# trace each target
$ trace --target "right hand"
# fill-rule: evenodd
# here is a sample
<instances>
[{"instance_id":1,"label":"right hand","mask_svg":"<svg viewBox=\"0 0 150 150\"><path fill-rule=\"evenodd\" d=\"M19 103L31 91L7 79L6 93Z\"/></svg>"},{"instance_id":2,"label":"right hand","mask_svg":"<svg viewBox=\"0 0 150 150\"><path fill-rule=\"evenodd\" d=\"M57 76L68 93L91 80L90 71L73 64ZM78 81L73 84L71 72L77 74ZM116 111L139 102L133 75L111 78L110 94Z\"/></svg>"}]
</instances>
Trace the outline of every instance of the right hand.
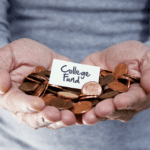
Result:
<instances>
[{"instance_id":1,"label":"right hand","mask_svg":"<svg viewBox=\"0 0 150 150\"><path fill-rule=\"evenodd\" d=\"M60 111L56 108L52 106L45 106L44 101L40 98L35 96L27 95L23 92L18 89L19 86L27 75L33 71L36 66L42 66L49 70L51 69L52 60L55 58L67 61L71 61L71 60L61 55L57 54L47 47L39 43L32 40L26 39L21 39L11 43L0 49L0 107L9 111L14 115L18 122L27 125L32 128L36 129L42 127L46 127L56 129L63 127L70 126L76 123L76 119L74 115L71 111L67 110Z\"/></svg>"}]
</instances>

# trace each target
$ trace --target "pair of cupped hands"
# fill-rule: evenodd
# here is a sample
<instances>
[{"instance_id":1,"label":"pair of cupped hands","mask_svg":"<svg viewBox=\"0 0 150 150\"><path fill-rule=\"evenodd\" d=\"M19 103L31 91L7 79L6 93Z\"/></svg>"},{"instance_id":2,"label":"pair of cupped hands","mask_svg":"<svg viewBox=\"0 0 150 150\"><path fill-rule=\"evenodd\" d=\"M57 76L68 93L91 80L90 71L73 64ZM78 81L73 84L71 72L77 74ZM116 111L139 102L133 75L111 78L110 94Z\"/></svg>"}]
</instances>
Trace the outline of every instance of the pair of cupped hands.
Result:
<instances>
[{"instance_id":1,"label":"pair of cupped hands","mask_svg":"<svg viewBox=\"0 0 150 150\"><path fill-rule=\"evenodd\" d=\"M56 129L71 126L75 124L81 125L82 123L77 122L74 114L69 110L64 110L60 111L56 108L52 106L46 106L42 98L34 96L28 95L18 89L19 86L22 82L25 77L34 70L36 66L42 66L51 71L51 67L53 59L58 59L67 61L71 61L70 59L64 56L58 54L53 51L47 47L35 41L28 39L21 39L11 43L0 49L0 107L9 111L12 113L19 123L22 123L32 128L37 129L42 127L46 127L52 129ZM90 125L94 125L100 121L109 120L119 120L123 122L130 121L133 116L140 112L149 108L150 106L150 98L147 97L150 92L150 48L144 44L140 42L136 41L126 41L112 46L106 49L101 52L94 53L86 57L81 63L84 64L96 66L99 66L104 69L108 69L113 71L116 66L120 63L125 63L128 67L128 73L141 78L141 83L132 84L130 88L127 92L122 93L113 98L106 99L98 103L96 106L86 113L82 115L82 120L83 124Z\"/></svg>"}]
</instances>

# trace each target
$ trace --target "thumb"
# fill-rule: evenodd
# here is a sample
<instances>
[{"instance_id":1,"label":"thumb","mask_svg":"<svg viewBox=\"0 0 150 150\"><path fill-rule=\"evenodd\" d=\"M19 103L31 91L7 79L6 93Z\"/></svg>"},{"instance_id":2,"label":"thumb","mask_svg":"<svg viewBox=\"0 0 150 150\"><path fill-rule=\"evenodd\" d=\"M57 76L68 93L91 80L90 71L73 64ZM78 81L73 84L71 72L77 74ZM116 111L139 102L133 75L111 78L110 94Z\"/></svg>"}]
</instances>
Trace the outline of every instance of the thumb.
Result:
<instances>
[{"instance_id":1,"label":"thumb","mask_svg":"<svg viewBox=\"0 0 150 150\"><path fill-rule=\"evenodd\" d=\"M10 89L11 85L11 78L9 72L5 71L7 70L1 69L0 70L0 94L4 94Z\"/></svg>"},{"instance_id":2,"label":"thumb","mask_svg":"<svg viewBox=\"0 0 150 150\"><path fill-rule=\"evenodd\" d=\"M145 91L149 94L150 94L150 52L149 50L143 58L143 60L140 66L141 74L141 85Z\"/></svg>"}]
</instances>

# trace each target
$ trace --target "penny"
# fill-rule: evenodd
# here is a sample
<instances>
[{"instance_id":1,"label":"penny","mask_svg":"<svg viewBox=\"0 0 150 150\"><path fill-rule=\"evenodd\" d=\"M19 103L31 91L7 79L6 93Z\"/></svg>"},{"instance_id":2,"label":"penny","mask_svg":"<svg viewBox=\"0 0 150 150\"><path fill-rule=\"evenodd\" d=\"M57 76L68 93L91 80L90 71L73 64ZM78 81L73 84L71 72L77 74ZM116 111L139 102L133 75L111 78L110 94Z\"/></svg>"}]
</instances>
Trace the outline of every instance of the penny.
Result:
<instances>
[{"instance_id":1,"label":"penny","mask_svg":"<svg viewBox=\"0 0 150 150\"><path fill-rule=\"evenodd\" d=\"M78 102L73 105L73 107L72 112L76 114L82 114L88 112L92 107L92 103L89 101L80 101L82 102Z\"/></svg>"},{"instance_id":2,"label":"penny","mask_svg":"<svg viewBox=\"0 0 150 150\"><path fill-rule=\"evenodd\" d=\"M68 100L64 100L63 108L61 109L69 109L73 107L73 102L71 100L67 99Z\"/></svg>"},{"instance_id":3,"label":"penny","mask_svg":"<svg viewBox=\"0 0 150 150\"><path fill-rule=\"evenodd\" d=\"M101 99L105 99L112 98L119 94L119 91L115 90L117 91L111 91L103 94L98 97Z\"/></svg>"},{"instance_id":4,"label":"penny","mask_svg":"<svg viewBox=\"0 0 150 150\"><path fill-rule=\"evenodd\" d=\"M46 80L42 83L44 84L44 89L41 95L41 97L44 96L49 84L49 82L50 81Z\"/></svg>"},{"instance_id":5,"label":"penny","mask_svg":"<svg viewBox=\"0 0 150 150\"><path fill-rule=\"evenodd\" d=\"M112 75L106 75L105 77L101 78L100 77L99 84L102 86L104 86L115 80L115 77Z\"/></svg>"},{"instance_id":6,"label":"penny","mask_svg":"<svg viewBox=\"0 0 150 150\"><path fill-rule=\"evenodd\" d=\"M53 94L49 93L47 94L43 97L42 98L44 101L46 106L48 106L51 99L56 98L58 98Z\"/></svg>"},{"instance_id":7,"label":"penny","mask_svg":"<svg viewBox=\"0 0 150 150\"><path fill-rule=\"evenodd\" d=\"M127 84L128 90L130 87L130 85L131 81L129 79Z\"/></svg>"},{"instance_id":8,"label":"penny","mask_svg":"<svg viewBox=\"0 0 150 150\"><path fill-rule=\"evenodd\" d=\"M83 100L94 99L100 97L97 95L83 95L85 96L80 96L79 100Z\"/></svg>"},{"instance_id":9,"label":"penny","mask_svg":"<svg viewBox=\"0 0 150 150\"><path fill-rule=\"evenodd\" d=\"M100 73L103 77L104 76L112 74L112 71L111 70L107 70L101 69Z\"/></svg>"},{"instance_id":10,"label":"penny","mask_svg":"<svg viewBox=\"0 0 150 150\"><path fill-rule=\"evenodd\" d=\"M100 101L98 99L95 99L91 100L93 106L97 105Z\"/></svg>"},{"instance_id":11,"label":"penny","mask_svg":"<svg viewBox=\"0 0 150 150\"><path fill-rule=\"evenodd\" d=\"M50 86L48 87L53 88L57 90L58 89L59 90L63 90L63 88L57 85L51 84L48 85Z\"/></svg>"},{"instance_id":12,"label":"penny","mask_svg":"<svg viewBox=\"0 0 150 150\"><path fill-rule=\"evenodd\" d=\"M108 85L110 89L114 90L118 90L120 92L124 92L128 91L128 87L125 85L119 82L110 82Z\"/></svg>"},{"instance_id":13,"label":"penny","mask_svg":"<svg viewBox=\"0 0 150 150\"><path fill-rule=\"evenodd\" d=\"M123 75L124 76L119 76L118 79L124 79L129 80L134 83L135 81L131 78L127 76Z\"/></svg>"},{"instance_id":14,"label":"penny","mask_svg":"<svg viewBox=\"0 0 150 150\"><path fill-rule=\"evenodd\" d=\"M140 83L140 78L129 74L124 75L132 79L137 83Z\"/></svg>"},{"instance_id":15,"label":"penny","mask_svg":"<svg viewBox=\"0 0 150 150\"><path fill-rule=\"evenodd\" d=\"M34 82L40 84L41 84L41 82L34 79L32 79L32 78L27 76L23 81L23 83L26 82L30 82L28 81Z\"/></svg>"},{"instance_id":16,"label":"penny","mask_svg":"<svg viewBox=\"0 0 150 150\"><path fill-rule=\"evenodd\" d=\"M63 99L56 97L57 98L52 98L49 102L49 106L53 106L57 108L62 109L64 105L64 103Z\"/></svg>"},{"instance_id":17,"label":"penny","mask_svg":"<svg viewBox=\"0 0 150 150\"><path fill-rule=\"evenodd\" d=\"M45 76L50 77L50 73L52 72L46 70L45 72Z\"/></svg>"},{"instance_id":18,"label":"penny","mask_svg":"<svg viewBox=\"0 0 150 150\"><path fill-rule=\"evenodd\" d=\"M40 84L33 94L35 96L39 96L40 97L45 90L45 89L47 85L48 84L44 82L43 84L42 82L41 86Z\"/></svg>"},{"instance_id":19,"label":"penny","mask_svg":"<svg viewBox=\"0 0 150 150\"><path fill-rule=\"evenodd\" d=\"M63 87L63 91L69 91L74 93L78 95L82 94L81 93L81 90L79 89L71 88L67 87Z\"/></svg>"},{"instance_id":20,"label":"penny","mask_svg":"<svg viewBox=\"0 0 150 150\"><path fill-rule=\"evenodd\" d=\"M126 65L122 63L115 67L114 71L112 72L111 70L101 69L101 70L99 78L99 83L92 81L84 84L81 90L80 89L76 89L69 87L64 87L56 85L50 84L49 83L50 74L51 72L46 70L44 67L40 66L36 67L33 72L26 76L26 77L23 81L23 82L19 87L19 89L29 95L38 96L42 98L47 106L53 106L59 109L60 110L69 109L75 113L75 115L79 124L82 124L82 114L87 112L88 111L102 100L109 98L113 98L114 97L121 92L125 92L129 89L130 85L131 84L136 83L140 83L140 78L129 74L127 74L127 67Z\"/></svg>"},{"instance_id":21,"label":"penny","mask_svg":"<svg viewBox=\"0 0 150 150\"><path fill-rule=\"evenodd\" d=\"M105 87L104 85L103 92L104 92L109 89L110 89L108 85L106 85Z\"/></svg>"},{"instance_id":22,"label":"penny","mask_svg":"<svg viewBox=\"0 0 150 150\"><path fill-rule=\"evenodd\" d=\"M120 78L118 78L118 82L123 83L123 84L128 85L128 80Z\"/></svg>"},{"instance_id":23,"label":"penny","mask_svg":"<svg viewBox=\"0 0 150 150\"><path fill-rule=\"evenodd\" d=\"M115 68L113 72L114 76L117 78L120 76L122 76L127 73L128 69L127 65L126 65L123 63L119 64L115 67Z\"/></svg>"},{"instance_id":24,"label":"penny","mask_svg":"<svg viewBox=\"0 0 150 150\"><path fill-rule=\"evenodd\" d=\"M37 74L38 75L43 79L43 77L45 81L45 79L49 80L49 76L46 75L46 71L42 71Z\"/></svg>"},{"instance_id":25,"label":"penny","mask_svg":"<svg viewBox=\"0 0 150 150\"><path fill-rule=\"evenodd\" d=\"M42 71L46 71L46 69L42 66L37 66L33 71L33 73L38 73Z\"/></svg>"},{"instance_id":26,"label":"penny","mask_svg":"<svg viewBox=\"0 0 150 150\"><path fill-rule=\"evenodd\" d=\"M79 97L78 95L71 92L61 91L57 93L58 96L63 98L76 99Z\"/></svg>"},{"instance_id":27,"label":"penny","mask_svg":"<svg viewBox=\"0 0 150 150\"><path fill-rule=\"evenodd\" d=\"M52 90L48 88L47 91L49 92L57 95L57 92L54 90Z\"/></svg>"},{"instance_id":28,"label":"penny","mask_svg":"<svg viewBox=\"0 0 150 150\"><path fill-rule=\"evenodd\" d=\"M96 82L92 81L90 82L88 82L84 84L82 88L81 93L87 95L100 95L102 91L102 89L101 85Z\"/></svg>"},{"instance_id":29,"label":"penny","mask_svg":"<svg viewBox=\"0 0 150 150\"><path fill-rule=\"evenodd\" d=\"M22 84L19 86L19 89L25 92L29 92L37 90L35 89L40 85L38 83L30 82L26 82Z\"/></svg>"},{"instance_id":30,"label":"penny","mask_svg":"<svg viewBox=\"0 0 150 150\"><path fill-rule=\"evenodd\" d=\"M46 79L43 77L37 74L33 73L32 72L29 76L28 74L28 77L38 81L40 82L44 82Z\"/></svg>"}]
</instances>

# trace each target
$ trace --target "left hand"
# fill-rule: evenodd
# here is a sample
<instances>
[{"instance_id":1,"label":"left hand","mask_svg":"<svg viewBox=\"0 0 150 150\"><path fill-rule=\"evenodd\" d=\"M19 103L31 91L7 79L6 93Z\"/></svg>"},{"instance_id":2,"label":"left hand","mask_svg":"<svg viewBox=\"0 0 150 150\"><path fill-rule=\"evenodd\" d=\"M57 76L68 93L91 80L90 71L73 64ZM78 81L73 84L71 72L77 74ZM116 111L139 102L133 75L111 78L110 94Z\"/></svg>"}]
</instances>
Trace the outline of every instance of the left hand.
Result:
<instances>
[{"instance_id":1,"label":"left hand","mask_svg":"<svg viewBox=\"0 0 150 150\"><path fill-rule=\"evenodd\" d=\"M84 64L99 66L103 69L108 69L113 71L116 66L120 63L125 63L128 67L128 73L141 78L141 83L139 84L136 83L131 85L128 91L120 94L113 98L106 99L98 103L95 107L85 114L83 115L82 119L84 124L91 125L95 124L100 121L107 120L119 120L125 122L129 121L135 115L139 112L148 109L150 106L150 98L146 95L150 93L150 48L140 42L136 41L126 41L112 46L101 52L94 53L86 57L82 62Z\"/></svg>"},{"instance_id":2,"label":"left hand","mask_svg":"<svg viewBox=\"0 0 150 150\"><path fill-rule=\"evenodd\" d=\"M76 123L76 119L73 113L69 110L65 110L59 111L56 107L50 106L45 106L44 100L39 97L26 94L20 90L18 88L22 82L22 80L38 66L42 66L49 70L51 69L52 59L59 59L67 61L71 61L70 59L64 56L58 54L53 51L44 45L32 40L28 39L20 39L7 45L0 49L0 108L4 109L12 113L18 122L26 125L32 128L36 129L44 127L47 127L51 129L56 129L73 125ZM8 116L3 116L6 117Z\"/></svg>"}]
</instances>

